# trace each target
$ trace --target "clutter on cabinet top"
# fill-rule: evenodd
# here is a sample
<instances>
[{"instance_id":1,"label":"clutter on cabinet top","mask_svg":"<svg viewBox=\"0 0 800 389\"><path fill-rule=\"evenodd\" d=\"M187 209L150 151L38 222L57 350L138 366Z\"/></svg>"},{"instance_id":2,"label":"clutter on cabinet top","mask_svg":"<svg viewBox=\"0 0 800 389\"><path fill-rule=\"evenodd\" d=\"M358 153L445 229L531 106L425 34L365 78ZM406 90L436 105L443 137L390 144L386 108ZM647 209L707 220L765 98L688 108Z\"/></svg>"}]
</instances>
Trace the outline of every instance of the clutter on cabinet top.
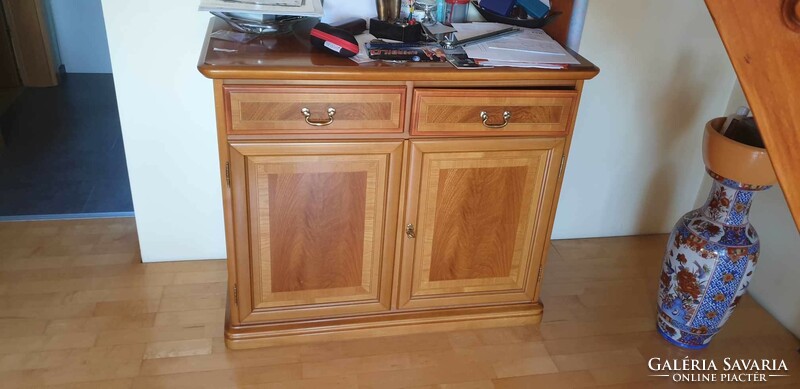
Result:
<instances>
[{"instance_id":1,"label":"clutter on cabinet top","mask_svg":"<svg viewBox=\"0 0 800 389\"><path fill-rule=\"evenodd\" d=\"M558 69L580 62L541 29L534 29L516 28L520 30L512 35L501 36L497 38L463 46L464 54L478 65L492 67L524 67L549 68ZM496 31L504 31L508 29L505 24L488 23L474 23L452 24L457 31L455 34L458 41L462 41Z\"/></svg>"},{"instance_id":2,"label":"clutter on cabinet top","mask_svg":"<svg viewBox=\"0 0 800 389\"><path fill-rule=\"evenodd\" d=\"M289 32L296 23L314 17L322 17L323 11L321 0L202 0L199 9L201 11L208 11L222 19L238 32L253 34L277 34Z\"/></svg>"},{"instance_id":3,"label":"clutter on cabinet top","mask_svg":"<svg viewBox=\"0 0 800 389\"><path fill-rule=\"evenodd\" d=\"M359 34L366 26L366 20L359 19L349 22L356 30L342 29L343 25L318 24L310 33L309 39L316 50L337 56L350 58L358 64L377 61L405 62L449 62L459 69L473 69L491 67L529 67L549 69L560 69L580 63L575 57L541 29L511 27L507 24L490 22L456 23L441 23L440 20L454 19L446 14L456 12L453 7L470 4L466 0L393 0L399 7L396 20L371 19L369 34ZM287 32L295 22L298 16L268 15L261 13L218 13L232 8L213 8L210 4L217 4L213 7L229 6L237 10L245 10L286 9L295 11L303 6L308 6L321 0L203 0L202 10L210 10L238 31L249 32ZM525 13L527 9L538 9L539 14L551 18L554 13L549 13L549 2L546 6L541 0L484 0L480 3L489 9L506 14ZM260 35L218 30L211 34L213 38L247 44L259 45L264 39L252 39ZM444 16L438 10L439 4L445 6ZM295 34L305 35L307 30L303 27ZM545 23L547 19L527 19ZM540 5L548 10L542 11Z\"/></svg>"}]
</instances>

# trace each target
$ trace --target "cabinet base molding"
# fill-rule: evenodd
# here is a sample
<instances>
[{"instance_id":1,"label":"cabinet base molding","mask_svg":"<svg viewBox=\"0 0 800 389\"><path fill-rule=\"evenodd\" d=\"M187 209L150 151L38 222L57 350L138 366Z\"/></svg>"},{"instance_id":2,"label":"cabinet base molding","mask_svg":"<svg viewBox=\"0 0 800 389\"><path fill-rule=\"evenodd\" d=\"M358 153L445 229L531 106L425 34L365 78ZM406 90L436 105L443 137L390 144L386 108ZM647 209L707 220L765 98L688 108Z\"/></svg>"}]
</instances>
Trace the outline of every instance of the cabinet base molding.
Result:
<instances>
[{"instance_id":1,"label":"cabinet base molding","mask_svg":"<svg viewBox=\"0 0 800 389\"><path fill-rule=\"evenodd\" d=\"M232 349L244 349L314 342L335 341L359 338L390 336L447 331L528 325L540 323L542 317L543 307L541 302L498 306L463 308L454 308L412 312L393 312L377 315L277 323L250 325L236 325L226 322L225 333L225 344Z\"/></svg>"}]
</instances>

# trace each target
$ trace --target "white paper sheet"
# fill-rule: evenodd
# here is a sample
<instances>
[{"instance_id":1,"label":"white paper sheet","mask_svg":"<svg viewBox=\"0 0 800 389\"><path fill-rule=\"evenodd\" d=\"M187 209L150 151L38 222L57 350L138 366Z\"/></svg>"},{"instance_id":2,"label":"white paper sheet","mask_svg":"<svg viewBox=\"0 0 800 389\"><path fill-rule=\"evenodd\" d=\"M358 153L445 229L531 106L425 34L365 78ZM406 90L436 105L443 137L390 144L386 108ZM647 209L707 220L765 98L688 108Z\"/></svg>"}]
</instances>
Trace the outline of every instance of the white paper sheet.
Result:
<instances>
[{"instance_id":1,"label":"white paper sheet","mask_svg":"<svg viewBox=\"0 0 800 389\"><path fill-rule=\"evenodd\" d=\"M369 33L365 33L354 37L357 40L359 48L359 53L349 59L357 63L364 63L372 62L376 61L370 58L365 47L365 43L369 42L377 38Z\"/></svg>"},{"instance_id":2,"label":"white paper sheet","mask_svg":"<svg viewBox=\"0 0 800 389\"><path fill-rule=\"evenodd\" d=\"M468 46L464 48L465 51L470 58L492 61L522 62L541 63L580 64L577 60L566 52L562 55L554 55L550 53L545 54L536 52L502 49L496 49L491 47L492 42L487 42Z\"/></svg>"},{"instance_id":3,"label":"white paper sheet","mask_svg":"<svg viewBox=\"0 0 800 389\"><path fill-rule=\"evenodd\" d=\"M500 23L488 22L474 22L470 23L453 23L452 25L456 30L456 39L463 40L475 36L485 34L496 31L507 29L515 26L512 26ZM548 34L541 29L532 29L517 27L523 30L522 32L513 35L519 37L522 33L526 39L531 39L547 41L554 41Z\"/></svg>"},{"instance_id":4,"label":"white paper sheet","mask_svg":"<svg viewBox=\"0 0 800 389\"><path fill-rule=\"evenodd\" d=\"M452 27L456 29L456 38L459 40L463 40L472 37L484 34L509 28L510 26L505 24L490 22L477 22L475 23L452 23Z\"/></svg>"},{"instance_id":5,"label":"white paper sheet","mask_svg":"<svg viewBox=\"0 0 800 389\"><path fill-rule=\"evenodd\" d=\"M464 50L470 58L488 61L495 66L509 66L501 63L512 63L520 66L525 63L530 64L580 64L577 60L564 49L561 45L540 29L523 29L518 33L501 37L481 43L473 44L464 46ZM460 41L470 37L508 28L507 25L496 23L459 23L452 25L459 31L455 34Z\"/></svg>"},{"instance_id":6,"label":"white paper sheet","mask_svg":"<svg viewBox=\"0 0 800 389\"><path fill-rule=\"evenodd\" d=\"M526 29L512 36L501 38L487 42L490 47L496 49L500 49L539 53L541 54L566 55L566 52L560 44L548 36L540 29L530 30Z\"/></svg>"}]
</instances>

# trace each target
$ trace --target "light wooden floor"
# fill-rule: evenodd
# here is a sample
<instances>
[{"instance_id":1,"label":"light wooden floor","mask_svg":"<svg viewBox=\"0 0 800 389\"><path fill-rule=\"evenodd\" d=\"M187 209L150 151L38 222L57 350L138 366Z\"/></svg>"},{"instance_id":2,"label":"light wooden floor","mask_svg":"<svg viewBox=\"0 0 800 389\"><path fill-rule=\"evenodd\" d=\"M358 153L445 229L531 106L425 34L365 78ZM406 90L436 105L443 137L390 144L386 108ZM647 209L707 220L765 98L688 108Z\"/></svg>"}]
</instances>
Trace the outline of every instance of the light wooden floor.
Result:
<instances>
[{"instance_id":1,"label":"light wooden floor","mask_svg":"<svg viewBox=\"0 0 800 389\"><path fill-rule=\"evenodd\" d=\"M688 352L665 343L654 330L655 291L665 236L555 241L543 282L544 322L537 326L430 334L239 351L226 351L222 339L226 271L223 261L139 264L134 219L109 220L20 223L0 223L0 388L53 386L75 388L217 388L238 387L281 388L493 388L640 387L688 386L669 382L667 378L650 378L646 365L648 358L715 358L719 364L723 357L785 359L791 376L752 386L800 387L800 343L756 303L746 297L727 326L707 350Z\"/></svg>"}]
</instances>

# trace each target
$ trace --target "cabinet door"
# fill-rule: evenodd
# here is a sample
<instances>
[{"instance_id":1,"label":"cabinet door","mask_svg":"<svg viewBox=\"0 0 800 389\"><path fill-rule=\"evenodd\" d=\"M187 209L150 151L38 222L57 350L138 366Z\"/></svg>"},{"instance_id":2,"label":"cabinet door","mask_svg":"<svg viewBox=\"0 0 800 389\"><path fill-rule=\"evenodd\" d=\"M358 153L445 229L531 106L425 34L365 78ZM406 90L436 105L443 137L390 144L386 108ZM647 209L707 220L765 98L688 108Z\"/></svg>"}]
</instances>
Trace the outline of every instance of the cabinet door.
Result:
<instances>
[{"instance_id":1,"label":"cabinet door","mask_svg":"<svg viewBox=\"0 0 800 389\"><path fill-rule=\"evenodd\" d=\"M400 308L422 308L444 306L489 304L532 301L545 245L556 183L561 163L564 139L535 139L411 141L409 193L404 225L413 225L414 234L403 235L404 240L399 301Z\"/></svg>"},{"instance_id":2,"label":"cabinet door","mask_svg":"<svg viewBox=\"0 0 800 389\"><path fill-rule=\"evenodd\" d=\"M321 143L250 143L232 144L230 150L239 320L248 323L376 312L389 309L402 150L402 142L375 142Z\"/></svg>"}]
</instances>

